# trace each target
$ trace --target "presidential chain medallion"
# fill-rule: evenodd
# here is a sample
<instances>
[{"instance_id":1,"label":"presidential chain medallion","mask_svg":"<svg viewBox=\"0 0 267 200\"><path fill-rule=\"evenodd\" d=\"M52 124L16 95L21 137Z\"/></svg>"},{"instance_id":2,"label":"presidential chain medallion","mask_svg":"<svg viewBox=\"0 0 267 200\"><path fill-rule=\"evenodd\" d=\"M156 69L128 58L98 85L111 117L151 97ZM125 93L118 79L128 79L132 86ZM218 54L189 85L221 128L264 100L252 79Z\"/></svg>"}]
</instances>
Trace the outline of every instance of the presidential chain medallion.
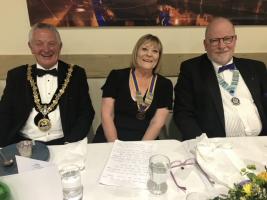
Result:
<instances>
[{"instance_id":1,"label":"presidential chain medallion","mask_svg":"<svg viewBox=\"0 0 267 200\"><path fill-rule=\"evenodd\" d=\"M150 81L149 87L149 91L146 93L145 100L143 100L143 97L139 89L138 84L134 71L134 69L132 69L130 73L130 79L135 87L136 91L136 101L138 109L138 111L136 115L136 118L140 120L144 120L146 115L146 111L150 106L153 100L154 95L154 91L157 79L157 75L155 73L153 76Z\"/></svg>"},{"instance_id":2,"label":"presidential chain medallion","mask_svg":"<svg viewBox=\"0 0 267 200\"><path fill-rule=\"evenodd\" d=\"M233 104L234 105L240 105L240 101L239 98L235 97L234 96L231 100L231 101Z\"/></svg>"},{"instance_id":3,"label":"presidential chain medallion","mask_svg":"<svg viewBox=\"0 0 267 200\"><path fill-rule=\"evenodd\" d=\"M233 72L232 79L230 86L225 80L224 80L220 74L220 73L215 74L217 75L217 79L219 83L220 86L224 89L232 96L231 101L233 104L233 105L237 106L240 105L240 101L239 98L236 97L235 94L239 81L239 72L236 68L236 66Z\"/></svg>"},{"instance_id":4,"label":"presidential chain medallion","mask_svg":"<svg viewBox=\"0 0 267 200\"><path fill-rule=\"evenodd\" d=\"M36 110L44 116L42 118L38 120L37 125L40 131L46 131L50 129L52 125L51 126L51 122L48 117L48 114L54 110L58 104L59 100L64 93L67 86L70 81L70 78L72 74L73 70L73 66L71 65L69 65L68 70L66 77L62 86L62 88L58 89L58 93L55 93L52 99L49 104L45 104L41 103L40 93L39 92L36 81L33 79L32 74L32 66L28 65L27 70L27 80L29 81L32 88L33 95L34 99L35 107ZM38 115L37 113L37 115L36 118Z\"/></svg>"},{"instance_id":5,"label":"presidential chain medallion","mask_svg":"<svg viewBox=\"0 0 267 200\"><path fill-rule=\"evenodd\" d=\"M48 131L51 127L51 123L49 119L45 118L44 118L40 120L39 119L38 126L39 130L44 131Z\"/></svg>"},{"instance_id":6,"label":"presidential chain medallion","mask_svg":"<svg viewBox=\"0 0 267 200\"><path fill-rule=\"evenodd\" d=\"M144 120L145 118L145 112L139 112L136 114L136 118L140 120Z\"/></svg>"}]
</instances>

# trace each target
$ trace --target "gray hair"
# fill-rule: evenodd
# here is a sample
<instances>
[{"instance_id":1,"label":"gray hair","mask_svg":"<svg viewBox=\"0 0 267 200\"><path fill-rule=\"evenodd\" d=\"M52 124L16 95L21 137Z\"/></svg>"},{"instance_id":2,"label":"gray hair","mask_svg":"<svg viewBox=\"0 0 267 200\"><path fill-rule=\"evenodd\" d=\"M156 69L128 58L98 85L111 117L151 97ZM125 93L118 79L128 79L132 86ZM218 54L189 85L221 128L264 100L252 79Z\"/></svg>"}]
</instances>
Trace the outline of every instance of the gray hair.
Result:
<instances>
[{"instance_id":1,"label":"gray hair","mask_svg":"<svg viewBox=\"0 0 267 200\"><path fill-rule=\"evenodd\" d=\"M35 23L37 24L33 25L29 33L29 42L33 41L32 40L34 31L40 29L44 29L49 30L55 34L58 42L61 44L62 42L61 43L61 38L59 33L55 26L51 25L52 24L42 23Z\"/></svg>"},{"instance_id":2,"label":"gray hair","mask_svg":"<svg viewBox=\"0 0 267 200\"><path fill-rule=\"evenodd\" d=\"M135 45L135 46L132 53L131 61L130 66L131 64L131 68L135 68L137 65L137 55L138 51L141 46L142 45L147 42L151 42L156 44L158 46L159 50L159 58L158 62L153 70L154 72L158 72L160 68L161 60L163 49L162 43L158 37L151 34L146 34L139 39Z\"/></svg>"}]
</instances>

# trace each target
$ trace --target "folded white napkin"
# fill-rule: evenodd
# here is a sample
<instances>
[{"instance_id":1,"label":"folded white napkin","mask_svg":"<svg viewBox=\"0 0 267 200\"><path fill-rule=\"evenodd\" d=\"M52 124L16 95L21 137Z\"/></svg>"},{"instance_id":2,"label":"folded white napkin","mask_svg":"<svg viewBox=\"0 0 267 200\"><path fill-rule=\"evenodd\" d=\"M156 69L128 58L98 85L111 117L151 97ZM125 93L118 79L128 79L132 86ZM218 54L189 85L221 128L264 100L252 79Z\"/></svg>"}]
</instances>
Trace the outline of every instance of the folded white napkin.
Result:
<instances>
[{"instance_id":1,"label":"folded white napkin","mask_svg":"<svg viewBox=\"0 0 267 200\"><path fill-rule=\"evenodd\" d=\"M247 167L242 160L235 153L231 144L220 141L221 142L211 141L209 140L206 135L202 135L197 144L195 149L196 159L198 163L202 169L208 176L213 181L219 184L221 184L227 187L232 187L234 183L239 183L246 178L240 174L240 169Z\"/></svg>"},{"instance_id":2,"label":"folded white napkin","mask_svg":"<svg viewBox=\"0 0 267 200\"><path fill-rule=\"evenodd\" d=\"M85 138L82 140L77 142L69 143L64 145L54 146L56 150L55 152L56 152L51 161L52 163L56 164L59 170L63 167L67 165L73 164L79 166L80 169L84 169L87 156L87 138Z\"/></svg>"}]
</instances>

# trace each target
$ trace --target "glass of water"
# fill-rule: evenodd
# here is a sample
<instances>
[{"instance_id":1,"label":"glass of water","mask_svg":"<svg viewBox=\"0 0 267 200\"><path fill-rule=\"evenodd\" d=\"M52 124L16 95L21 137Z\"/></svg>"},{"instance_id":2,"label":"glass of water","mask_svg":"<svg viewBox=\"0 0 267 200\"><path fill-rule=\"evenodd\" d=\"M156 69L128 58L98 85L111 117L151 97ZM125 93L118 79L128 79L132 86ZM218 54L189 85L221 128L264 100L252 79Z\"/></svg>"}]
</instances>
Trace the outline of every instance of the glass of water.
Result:
<instances>
[{"instance_id":1,"label":"glass of water","mask_svg":"<svg viewBox=\"0 0 267 200\"><path fill-rule=\"evenodd\" d=\"M81 176L79 167L75 165L69 165L64 167L60 170L62 186L63 188L63 194L64 200L82 200L83 194L83 187L81 181Z\"/></svg>"},{"instance_id":2,"label":"glass of water","mask_svg":"<svg viewBox=\"0 0 267 200\"><path fill-rule=\"evenodd\" d=\"M170 161L168 157L160 154L156 154L156 155L151 156L149 160L149 179L147 183L148 190L153 194L160 195L160 194L164 194L167 190L168 187L166 182L168 177L169 177L170 167Z\"/></svg>"},{"instance_id":3,"label":"glass of water","mask_svg":"<svg viewBox=\"0 0 267 200\"><path fill-rule=\"evenodd\" d=\"M18 142L16 145L18 151L20 155L24 157L29 157L29 159L32 155L32 151L33 145L32 141L28 140L25 140Z\"/></svg>"}]
</instances>

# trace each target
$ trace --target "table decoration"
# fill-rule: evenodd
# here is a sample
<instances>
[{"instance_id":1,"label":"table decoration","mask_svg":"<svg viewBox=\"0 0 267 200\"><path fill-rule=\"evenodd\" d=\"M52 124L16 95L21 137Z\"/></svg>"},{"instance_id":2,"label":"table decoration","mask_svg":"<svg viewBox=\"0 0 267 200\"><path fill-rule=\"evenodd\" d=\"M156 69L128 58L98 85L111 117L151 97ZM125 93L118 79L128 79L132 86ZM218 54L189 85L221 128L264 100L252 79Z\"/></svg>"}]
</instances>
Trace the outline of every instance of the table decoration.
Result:
<instances>
[{"instance_id":1,"label":"table decoration","mask_svg":"<svg viewBox=\"0 0 267 200\"><path fill-rule=\"evenodd\" d=\"M213 200L266 200L267 198L267 169L265 165L265 171L256 174L255 169L256 171L256 166L254 165L249 165L245 168L241 169L241 175L246 176L248 179L236 184L234 184L234 187L229 189L228 194L215 197Z\"/></svg>"}]
</instances>

